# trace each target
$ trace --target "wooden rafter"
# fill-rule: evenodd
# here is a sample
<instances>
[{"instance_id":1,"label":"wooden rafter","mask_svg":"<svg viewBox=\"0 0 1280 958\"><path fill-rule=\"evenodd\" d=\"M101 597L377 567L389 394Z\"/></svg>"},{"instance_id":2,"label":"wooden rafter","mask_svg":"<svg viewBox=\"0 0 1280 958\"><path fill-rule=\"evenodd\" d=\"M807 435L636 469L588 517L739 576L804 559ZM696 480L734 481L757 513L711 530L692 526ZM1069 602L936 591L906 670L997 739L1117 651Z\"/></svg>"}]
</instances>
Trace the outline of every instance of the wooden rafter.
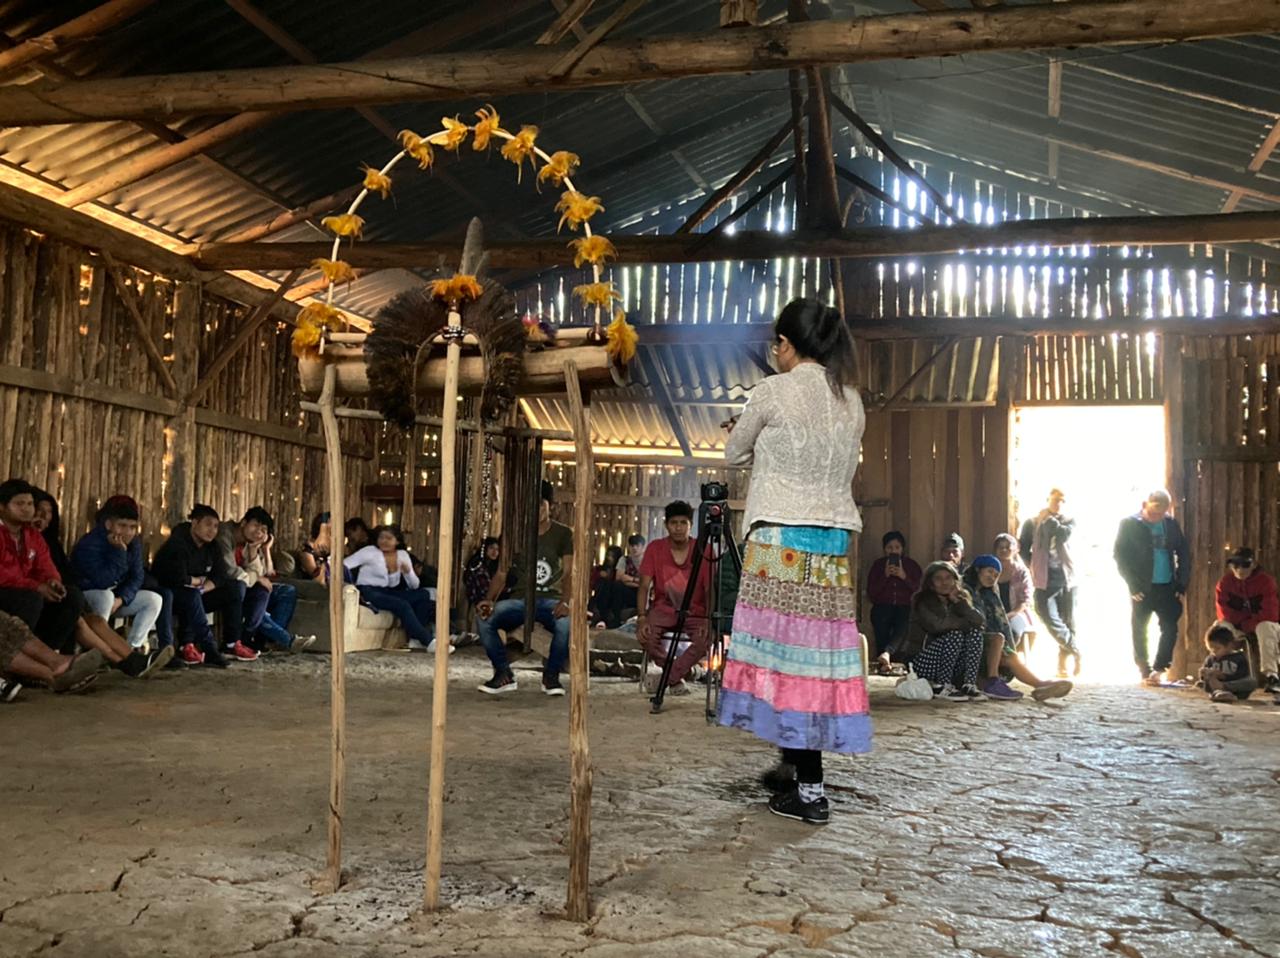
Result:
<instances>
[{"instance_id":1,"label":"wooden rafter","mask_svg":"<svg viewBox=\"0 0 1280 958\"><path fill-rule=\"evenodd\" d=\"M280 232L298 223L308 221L321 214L348 206L362 188L360 184L356 184L314 201L275 214L269 218L251 226L240 228L218 239L222 242L250 242L263 239Z\"/></svg>"},{"instance_id":2,"label":"wooden rafter","mask_svg":"<svg viewBox=\"0 0 1280 958\"><path fill-rule=\"evenodd\" d=\"M562 8L559 15L553 22L535 42L539 45L551 45L557 43L575 27L579 25L581 20L594 4L594 0L574 0Z\"/></svg>"},{"instance_id":3,"label":"wooden rafter","mask_svg":"<svg viewBox=\"0 0 1280 958\"><path fill-rule=\"evenodd\" d=\"M649 350L641 349L637 357L640 361L655 402L663 413L681 450L686 457L692 455L691 446L682 420L668 388L660 365Z\"/></svg>"},{"instance_id":4,"label":"wooden rafter","mask_svg":"<svg viewBox=\"0 0 1280 958\"><path fill-rule=\"evenodd\" d=\"M584 57L583 68L559 79L548 73L562 55L556 50L526 49L469 52L387 60L235 70L95 80L48 89L10 87L0 90L0 124L35 125L205 113L316 109L394 102L449 100L551 89L583 89L638 81L769 70L917 56L922 49L939 56L1002 50L1053 49L1070 36L1074 46L1171 41L1280 31L1280 0L1200 0L1195 4L1157 0L1007 6L991 11L904 14L799 23L599 44Z\"/></svg>"},{"instance_id":5,"label":"wooden rafter","mask_svg":"<svg viewBox=\"0 0 1280 958\"><path fill-rule=\"evenodd\" d=\"M1258 173L1269 159L1280 143L1280 120L1276 120L1252 158L1247 168L1250 173ZM1243 190L1237 188L1232 190L1222 206L1222 212L1227 213L1233 212L1244 195Z\"/></svg>"},{"instance_id":6,"label":"wooden rafter","mask_svg":"<svg viewBox=\"0 0 1280 958\"><path fill-rule=\"evenodd\" d=\"M137 293L130 288L119 265L108 251L102 250L101 255L138 340L141 344L166 391L172 398L178 395L178 388L170 370L153 338L140 309Z\"/></svg>"},{"instance_id":7,"label":"wooden rafter","mask_svg":"<svg viewBox=\"0 0 1280 958\"><path fill-rule=\"evenodd\" d=\"M878 410L882 413L888 411L931 367L958 344L960 337L956 336L951 336L940 346L914 371L892 396L885 400Z\"/></svg>"},{"instance_id":8,"label":"wooden rafter","mask_svg":"<svg viewBox=\"0 0 1280 958\"><path fill-rule=\"evenodd\" d=\"M589 51L605 39L610 33L641 8L648 0L626 0L584 37L559 61L548 71L551 77L562 77L575 67Z\"/></svg>"},{"instance_id":9,"label":"wooden rafter","mask_svg":"<svg viewBox=\"0 0 1280 958\"><path fill-rule=\"evenodd\" d=\"M22 41L10 49L0 52L0 75L40 59L58 55L72 44L100 34L114 27L154 4L157 0L110 0L57 27Z\"/></svg>"},{"instance_id":10,"label":"wooden rafter","mask_svg":"<svg viewBox=\"0 0 1280 958\"><path fill-rule=\"evenodd\" d=\"M747 162L743 167L711 195L677 230L677 234L688 234L707 219L721 204L740 189L760 170L782 143L790 136L793 120L789 118L782 126Z\"/></svg>"},{"instance_id":11,"label":"wooden rafter","mask_svg":"<svg viewBox=\"0 0 1280 958\"><path fill-rule=\"evenodd\" d=\"M749 199L719 221L708 235L714 235L724 232L729 226L744 216L775 191L795 173L795 162L785 165L779 174L765 184Z\"/></svg>"}]
</instances>

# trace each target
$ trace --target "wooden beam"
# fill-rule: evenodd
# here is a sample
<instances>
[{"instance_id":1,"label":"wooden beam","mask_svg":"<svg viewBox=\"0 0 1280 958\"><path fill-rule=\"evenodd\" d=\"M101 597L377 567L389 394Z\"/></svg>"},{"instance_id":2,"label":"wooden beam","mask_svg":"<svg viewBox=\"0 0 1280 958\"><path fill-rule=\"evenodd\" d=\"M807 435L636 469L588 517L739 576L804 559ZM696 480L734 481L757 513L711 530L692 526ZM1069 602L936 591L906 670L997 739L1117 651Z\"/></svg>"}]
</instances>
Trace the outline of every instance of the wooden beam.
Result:
<instances>
[{"instance_id":1,"label":"wooden beam","mask_svg":"<svg viewBox=\"0 0 1280 958\"><path fill-rule=\"evenodd\" d=\"M708 233L714 235L722 232L753 209L791 177L795 170L795 165L793 161L785 165L782 170L776 177L765 184L749 199L719 221Z\"/></svg>"},{"instance_id":2,"label":"wooden beam","mask_svg":"<svg viewBox=\"0 0 1280 958\"><path fill-rule=\"evenodd\" d=\"M1094 246L1220 244L1280 239L1280 209L1237 213L1158 217L1154 216L1063 218L1006 221L992 225L962 223L948 226L923 224L911 230L883 227L789 233L765 231L641 236L609 235L618 252L618 264L769 259L780 256L811 256L846 259L950 253L996 247L1039 245L1059 247L1086 244ZM267 243L263 244L208 244L191 257L197 268L280 270L307 264L328 252L328 243ZM371 269L418 268L457 252L454 240L411 244L360 243L344 251L344 259L354 266ZM572 265L572 253L560 238L489 243L490 265L496 269L542 269Z\"/></svg>"},{"instance_id":3,"label":"wooden beam","mask_svg":"<svg viewBox=\"0 0 1280 958\"><path fill-rule=\"evenodd\" d=\"M1276 120L1248 165L1247 169L1252 173L1257 173L1262 169L1280 143L1280 120ZM1222 212L1229 213L1235 209L1245 193L1239 189L1233 189L1222 206Z\"/></svg>"},{"instance_id":4,"label":"wooden beam","mask_svg":"<svg viewBox=\"0 0 1280 958\"><path fill-rule=\"evenodd\" d=\"M860 190L868 194L888 206L897 210L907 217L909 222L914 223L925 219L919 211L911 210L903 201L896 199L890 194L859 175L837 164L836 172L839 177L845 179Z\"/></svg>"},{"instance_id":5,"label":"wooden beam","mask_svg":"<svg viewBox=\"0 0 1280 958\"><path fill-rule=\"evenodd\" d=\"M170 396L176 398L178 393L178 388L171 372L153 338L141 313L135 292L129 287L119 266L109 252L103 251L101 255L120 299L134 329L134 333L147 355L150 362L166 391Z\"/></svg>"},{"instance_id":6,"label":"wooden beam","mask_svg":"<svg viewBox=\"0 0 1280 958\"><path fill-rule=\"evenodd\" d=\"M934 351L881 406L878 411L882 413L889 411L893 406L909 389L916 382L940 359L954 348L961 338L953 335Z\"/></svg>"},{"instance_id":7,"label":"wooden beam","mask_svg":"<svg viewBox=\"0 0 1280 958\"><path fill-rule=\"evenodd\" d=\"M648 0L626 0L596 27L576 44L574 48L552 67L549 74L553 77L562 77L576 66L587 53L605 39L610 33L641 8Z\"/></svg>"},{"instance_id":8,"label":"wooden beam","mask_svg":"<svg viewBox=\"0 0 1280 958\"><path fill-rule=\"evenodd\" d=\"M100 34L118 25L153 4L157 0L110 0L57 27L22 41L10 49L0 52L0 73L8 72L36 60L61 54L74 43Z\"/></svg>"},{"instance_id":9,"label":"wooden beam","mask_svg":"<svg viewBox=\"0 0 1280 958\"><path fill-rule=\"evenodd\" d=\"M659 364L649 350L641 350L637 357L640 361L655 402L662 411L684 456L691 456L691 445L676 407L672 400Z\"/></svg>"},{"instance_id":10,"label":"wooden beam","mask_svg":"<svg viewBox=\"0 0 1280 958\"><path fill-rule=\"evenodd\" d=\"M278 213L263 221L251 226L241 228L232 233L219 238L219 242L252 242L273 235L299 223L340 208L345 209L362 189L362 184L356 184L303 205Z\"/></svg>"},{"instance_id":11,"label":"wooden beam","mask_svg":"<svg viewBox=\"0 0 1280 958\"><path fill-rule=\"evenodd\" d=\"M732 27L755 26L759 24L759 17L758 0L720 0L720 24L722 28Z\"/></svg>"},{"instance_id":12,"label":"wooden beam","mask_svg":"<svg viewBox=\"0 0 1280 958\"><path fill-rule=\"evenodd\" d=\"M765 164L781 144L790 134L793 127L793 120L789 118L781 128L752 156L743 167L711 195L677 230L677 234L689 234L712 214L716 209L755 175Z\"/></svg>"},{"instance_id":13,"label":"wooden beam","mask_svg":"<svg viewBox=\"0 0 1280 958\"><path fill-rule=\"evenodd\" d=\"M379 103L454 100L550 90L584 89L633 82L914 57L923 49L936 56L982 52L1059 48L1067 37L1075 47L1160 42L1268 33L1280 30L1280 0L1202 0L1194 4L1155 0L1121 0L1007 7L989 11L945 11L819 21L607 42L586 54L579 69L558 81L548 73L561 57L560 51L524 48L316 65L216 71L92 80L46 89L7 87L0 91L0 125L32 125L244 111L322 109Z\"/></svg>"},{"instance_id":14,"label":"wooden beam","mask_svg":"<svg viewBox=\"0 0 1280 958\"><path fill-rule=\"evenodd\" d=\"M1253 85L1221 76L1209 76L1199 71L1189 71L1166 60L1154 60L1137 53L1126 53L1123 57L1099 59L1081 58L1068 60L1063 63L1072 70L1100 75L1243 112L1251 112L1271 118L1280 117L1280 109L1273 94L1262 85ZM1194 77L1195 86L1179 81L1179 76L1189 73Z\"/></svg>"},{"instance_id":15,"label":"wooden beam","mask_svg":"<svg viewBox=\"0 0 1280 958\"><path fill-rule=\"evenodd\" d=\"M581 20L594 4L594 0L573 0L560 13L550 26L534 41L538 45L552 45L557 43L567 35Z\"/></svg>"}]
</instances>

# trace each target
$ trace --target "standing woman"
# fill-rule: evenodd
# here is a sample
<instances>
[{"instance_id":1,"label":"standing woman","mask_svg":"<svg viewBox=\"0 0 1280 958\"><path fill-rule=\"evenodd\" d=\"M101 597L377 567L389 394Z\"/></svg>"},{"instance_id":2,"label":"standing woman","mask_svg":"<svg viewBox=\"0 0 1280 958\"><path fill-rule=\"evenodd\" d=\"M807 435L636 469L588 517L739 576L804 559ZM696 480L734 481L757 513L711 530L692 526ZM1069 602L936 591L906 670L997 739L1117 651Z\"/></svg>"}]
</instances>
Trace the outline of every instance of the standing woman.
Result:
<instances>
[{"instance_id":1,"label":"standing woman","mask_svg":"<svg viewBox=\"0 0 1280 958\"><path fill-rule=\"evenodd\" d=\"M870 750L872 733L860 636L855 621L855 589L848 558L851 534L861 531L861 520L851 492L866 421L855 383L853 346L839 312L810 299L788 303L776 322L772 351L780 374L757 384L737 423L731 425L725 454L728 464L754 466L743 520L747 533L741 588L733 619L734 629L726 660L719 723L748 731L781 748L784 762L795 766L796 778L768 802L772 813L817 825L830 820L823 784L822 752L863 753Z\"/></svg>"}]
</instances>

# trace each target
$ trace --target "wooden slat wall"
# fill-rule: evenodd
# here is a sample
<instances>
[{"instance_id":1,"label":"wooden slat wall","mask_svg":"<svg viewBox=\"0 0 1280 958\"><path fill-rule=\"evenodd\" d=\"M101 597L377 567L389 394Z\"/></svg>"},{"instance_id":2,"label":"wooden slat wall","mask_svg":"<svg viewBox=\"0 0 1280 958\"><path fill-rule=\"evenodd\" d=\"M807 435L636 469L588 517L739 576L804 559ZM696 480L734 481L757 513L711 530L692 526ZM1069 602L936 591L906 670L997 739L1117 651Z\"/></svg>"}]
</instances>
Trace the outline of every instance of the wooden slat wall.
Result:
<instances>
[{"instance_id":1,"label":"wooden slat wall","mask_svg":"<svg viewBox=\"0 0 1280 958\"><path fill-rule=\"evenodd\" d=\"M1016 401L1021 405L1075 404L1080 405L1120 405L1159 404L1164 399L1160 336L1113 334L1085 336L1050 336L1028 337L1024 342L1025 359L1015 393Z\"/></svg>"},{"instance_id":2,"label":"wooden slat wall","mask_svg":"<svg viewBox=\"0 0 1280 958\"><path fill-rule=\"evenodd\" d=\"M81 249L50 240L16 226L0 226L0 363L156 399L159 413L115 403L0 385L0 474L26 477L59 498L67 546L89 528L100 501L117 492L133 495L143 508L145 542L153 550L167 533L161 522L168 496L173 437L163 407L171 402L142 349L118 293L96 257ZM279 540L288 546L300 542L314 514L322 510L324 458L316 445L211 425L197 425L193 473L196 500L210 504L227 516L238 516L250 505L262 504L277 517ZM288 330L268 323L216 381L199 405L215 419L221 414L255 420L318 437L319 423L300 414L296 366L289 349ZM128 286L139 298L143 320L172 370L209 365L244 318L245 309L168 280L125 267ZM360 511L359 491L372 462L358 454L371 448L372 427L359 423L344 423L350 496L347 509ZM175 304L180 291L199 298L199 342L175 342Z\"/></svg>"}]
</instances>

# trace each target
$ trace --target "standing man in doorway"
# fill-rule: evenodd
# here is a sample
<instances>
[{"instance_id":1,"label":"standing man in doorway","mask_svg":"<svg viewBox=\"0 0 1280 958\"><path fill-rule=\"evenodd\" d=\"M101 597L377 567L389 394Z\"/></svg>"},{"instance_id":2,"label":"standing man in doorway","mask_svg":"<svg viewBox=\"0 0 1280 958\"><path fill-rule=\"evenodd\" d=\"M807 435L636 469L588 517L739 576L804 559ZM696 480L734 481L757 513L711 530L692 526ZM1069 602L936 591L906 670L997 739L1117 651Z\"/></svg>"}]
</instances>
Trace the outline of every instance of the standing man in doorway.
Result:
<instances>
[{"instance_id":1,"label":"standing man in doorway","mask_svg":"<svg viewBox=\"0 0 1280 958\"><path fill-rule=\"evenodd\" d=\"M1062 490L1056 488L1050 491L1046 505L1035 518L1029 519L1023 525L1019 540L1020 551L1031 572L1034 589L1034 603L1037 615L1053 635L1059 646L1058 678L1066 678L1068 658L1074 657L1074 675L1079 676L1081 669L1081 655L1076 641L1074 615L1075 598L1074 567L1067 543L1074 529L1074 519L1068 518L1063 511L1066 498Z\"/></svg>"},{"instance_id":2,"label":"standing man in doorway","mask_svg":"<svg viewBox=\"0 0 1280 958\"><path fill-rule=\"evenodd\" d=\"M1121 521L1114 548L1114 556L1120 573L1126 582L1132 603L1132 636L1135 661L1146 684L1156 686L1164 682L1178 636L1178 623L1183 611L1182 599L1190 572L1186 539L1177 521L1170 515L1171 497L1167 491L1158 488L1148 495L1139 512ZM1159 622L1160 637L1154 665L1149 661L1147 632L1153 613Z\"/></svg>"}]
</instances>

